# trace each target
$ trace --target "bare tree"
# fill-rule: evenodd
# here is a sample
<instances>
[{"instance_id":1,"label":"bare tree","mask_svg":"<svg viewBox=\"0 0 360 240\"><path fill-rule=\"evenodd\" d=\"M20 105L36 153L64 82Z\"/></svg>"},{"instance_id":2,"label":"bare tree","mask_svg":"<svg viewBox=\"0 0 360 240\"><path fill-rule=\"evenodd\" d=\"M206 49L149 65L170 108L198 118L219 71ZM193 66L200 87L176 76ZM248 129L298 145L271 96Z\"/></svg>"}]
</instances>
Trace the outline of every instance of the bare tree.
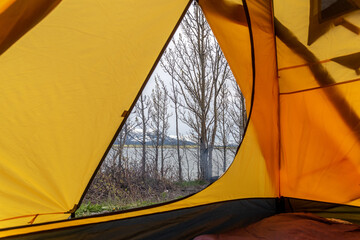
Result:
<instances>
[{"instance_id":1,"label":"bare tree","mask_svg":"<svg viewBox=\"0 0 360 240\"><path fill-rule=\"evenodd\" d=\"M227 168L227 150L229 143L229 137L231 133L231 128L232 130L230 119L228 116L229 114L230 93L230 92L226 86L221 89L219 96L220 105L219 114L219 125L218 138L220 139L222 150L222 158L223 162L222 167L223 172L225 172Z\"/></svg>"},{"instance_id":2,"label":"bare tree","mask_svg":"<svg viewBox=\"0 0 360 240\"><path fill-rule=\"evenodd\" d=\"M171 81L170 84L170 92L167 92L170 99L173 104L173 107L175 115L175 120L176 142L176 148L178 167L178 179L180 182L183 180L182 173L182 158L180 152L180 145L179 124L179 110L180 100L178 83L174 80L175 72L175 68L174 70L175 63L170 61L174 61L176 59L171 58L167 58L166 54L165 56L165 60L160 61L162 68L165 68L170 72Z\"/></svg>"},{"instance_id":3,"label":"bare tree","mask_svg":"<svg viewBox=\"0 0 360 240\"><path fill-rule=\"evenodd\" d=\"M178 40L173 40L173 47L167 50L162 65L164 69L178 84L179 88L177 91L181 94L182 98L179 104L185 109L186 113L182 115L181 120L190 127L192 131L198 135L200 148L200 179L205 180L210 180L212 173L212 153L214 145L217 128L218 107L217 97L225 81L230 74L230 70L218 45L199 7L195 5L184 18L181 25L183 34L179 34Z\"/></svg>"},{"instance_id":4,"label":"bare tree","mask_svg":"<svg viewBox=\"0 0 360 240\"><path fill-rule=\"evenodd\" d=\"M161 170L160 171L162 179L164 176L164 162L165 158L164 149L164 145L168 130L170 126L169 123L169 117L171 116L168 111L169 102L167 89L163 82L159 76L155 76L155 88L152 90L151 97L152 108L149 111L151 117L151 121L150 125L153 129L154 132L152 137L153 139L153 145L155 153L154 159L155 171L155 177L158 178L159 154L160 149Z\"/></svg>"},{"instance_id":5,"label":"bare tree","mask_svg":"<svg viewBox=\"0 0 360 240\"><path fill-rule=\"evenodd\" d=\"M245 104L245 99L241 92L241 91L237 83L234 80L233 85L234 93L231 102L231 108L229 112L229 115L232 121L232 123L233 127L232 127L230 132L235 142L239 143L240 144L243 138L244 133L247 122L247 114Z\"/></svg>"},{"instance_id":6,"label":"bare tree","mask_svg":"<svg viewBox=\"0 0 360 240\"><path fill-rule=\"evenodd\" d=\"M147 160L146 153L146 145L147 129L147 125L150 118L148 110L150 106L150 102L148 97L145 95L141 94L135 106L135 113L136 115L135 120L138 125L142 127L142 137L140 141L141 147L142 145L141 166L141 175L143 179L145 179L146 169L146 158Z\"/></svg>"},{"instance_id":7,"label":"bare tree","mask_svg":"<svg viewBox=\"0 0 360 240\"><path fill-rule=\"evenodd\" d=\"M211 61L212 65L211 66L213 81L214 90L213 105L213 112L212 117L213 125L212 132L210 136L209 162L209 168L212 174L212 157L215 140L217 133L219 113L219 109L223 108L224 102L219 102L218 100L220 92L225 89L225 81L232 78L232 73L228 65L226 60L223 55L219 45L215 43L212 49L213 54L210 54Z\"/></svg>"},{"instance_id":8,"label":"bare tree","mask_svg":"<svg viewBox=\"0 0 360 240\"><path fill-rule=\"evenodd\" d=\"M155 82L156 84L154 89L152 89L151 97L152 107L149 111L149 112L151 119L150 125L154 133L150 135L150 136L152 140L152 144L154 151L154 170L155 178L158 178L158 173L159 173L158 169L159 163L159 150L161 135L161 117L160 119L161 111L161 102L163 97L163 93L160 88L159 85L158 80L158 76L155 76Z\"/></svg>"},{"instance_id":9,"label":"bare tree","mask_svg":"<svg viewBox=\"0 0 360 240\"><path fill-rule=\"evenodd\" d=\"M124 178L125 171L123 170L127 167L124 165L126 158L124 155L124 148L127 140L130 134L134 129L136 125L129 116L123 126L120 132L117 137L114 147L113 147L116 159L117 159L117 165L120 171L120 175L119 178Z\"/></svg>"},{"instance_id":10,"label":"bare tree","mask_svg":"<svg viewBox=\"0 0 360 240\"><path fill-rule=\"evenodd\" d=\"M168 110L169 104L168 92L166 87L164 83L160 78L159 80L162 88L163 96L161 99L160 104L160 108L161 132L160 146L161 148L161 175L162 179L164 177L165 163L164 164L165 160L166 157L164 153L164 145L167 134L170 126L169 122L169 118L171 115Z\"/></svg>"}]
</instances>

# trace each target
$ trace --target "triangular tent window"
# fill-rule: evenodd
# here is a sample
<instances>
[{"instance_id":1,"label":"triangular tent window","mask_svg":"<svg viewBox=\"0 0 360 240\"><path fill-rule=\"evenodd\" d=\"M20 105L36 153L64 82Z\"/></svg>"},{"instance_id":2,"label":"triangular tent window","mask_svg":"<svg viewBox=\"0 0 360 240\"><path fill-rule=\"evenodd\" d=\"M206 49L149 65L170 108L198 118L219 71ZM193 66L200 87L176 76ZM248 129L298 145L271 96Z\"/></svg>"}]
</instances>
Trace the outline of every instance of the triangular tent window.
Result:
<instances>
[{"instance_id":1,"label":"triangular tent window","mask_svg":"<svg viewBox=\"0 0 360 240\"><path fill-rule=\"evenodd\" d=\"M190 7L173 36L142 92L138 96L137 100L130 112L123 112L127 119L88 189L76 216L83 216L95 212L115 211L145 206L181 198L200 191L224 173L230 165L242 140L247 120L245 101L225 58L199 6L195 4Z\"/></svg>"}]
</instances>

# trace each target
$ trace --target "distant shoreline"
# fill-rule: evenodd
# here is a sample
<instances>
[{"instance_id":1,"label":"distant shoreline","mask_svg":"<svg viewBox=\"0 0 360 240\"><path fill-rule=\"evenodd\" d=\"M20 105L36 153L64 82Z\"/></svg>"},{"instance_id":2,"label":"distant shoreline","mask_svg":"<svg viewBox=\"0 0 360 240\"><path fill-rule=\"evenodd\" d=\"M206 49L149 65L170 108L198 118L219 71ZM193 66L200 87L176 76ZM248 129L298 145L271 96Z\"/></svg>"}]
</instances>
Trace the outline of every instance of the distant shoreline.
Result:
<instances>
[{"instance_id":1,"label":"distant shoreline","mask_svg":"<svg viewBox=\"0 0 360 240\"><path fill-rule=\"evenodd\" d=\"M123 146L126 148L142 148L142 145L140 144L127 144ZM200 147L197 145L180 145L180 148L195 148ZM175 148L178 146L176 145L165 145L162 147L167 148ZM225 148L230 149L235 149L239 147L237 146L228 146ZM146 144L146 147L149 148L155 148L155 146L154 145ZM222 146L214 146L214 149L221 149L224 147ZM114 144L113 147L114 148L119 146L119 144ZM160 148L161 146L159 145L158 147Z\"/></svg>"}]
</instances>

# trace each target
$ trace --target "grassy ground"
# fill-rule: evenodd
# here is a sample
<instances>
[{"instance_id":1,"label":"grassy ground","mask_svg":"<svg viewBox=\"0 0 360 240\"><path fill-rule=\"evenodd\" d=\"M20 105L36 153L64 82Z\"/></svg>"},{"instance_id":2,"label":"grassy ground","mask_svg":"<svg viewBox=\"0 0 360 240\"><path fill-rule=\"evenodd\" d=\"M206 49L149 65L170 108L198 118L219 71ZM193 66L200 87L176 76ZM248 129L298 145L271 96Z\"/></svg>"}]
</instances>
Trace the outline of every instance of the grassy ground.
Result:
<instances>
[{"instance_id":1,"label":"grassy ground","mask_svg":"<svg viewBox=\"0 0 360 240\"><path fill-rule=\"evenodd\" d=\"M116 194L112 193L107 195L107 198L96 198L94 192L95 191L89 191L90 195L88 194L79 208L75 213L76 217L80 217L110 212L116 212L124 210L148 206L181 198L197 192L201 190L207 186L206 182L200 181L186 181L182 182L176 182L171 184L167 184L167 188L152 188L148 186L140 192L136 193L125 190L123 191L117 189Z\"/></svg>"}]
</instances>

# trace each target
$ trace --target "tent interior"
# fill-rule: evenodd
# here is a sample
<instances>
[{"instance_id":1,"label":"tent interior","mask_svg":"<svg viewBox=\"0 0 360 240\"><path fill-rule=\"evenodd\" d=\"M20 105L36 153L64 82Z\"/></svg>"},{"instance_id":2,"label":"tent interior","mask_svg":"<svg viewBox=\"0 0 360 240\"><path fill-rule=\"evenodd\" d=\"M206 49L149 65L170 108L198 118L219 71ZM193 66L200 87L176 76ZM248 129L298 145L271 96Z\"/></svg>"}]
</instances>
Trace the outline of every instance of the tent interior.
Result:
<instances>
[{"instance_id":1,"label":"tent interior","mask_svg":"<svg viewBox=\"0 0 360 240\"><path fill-rule=\"evenodd\" d=\"M248 111L248 121L244 138L232 164L222 177L198 193L172 202L131 210L74 219L70 216L76 211L88 186L127 117L125 113L130 110L187 10L193 2L189 0L109 0L105 1L91 0L64 1L58 0L0 0L0 7L0 156L0 237L11 239L191 239L202 234L218 233L245 226L279 213L294 212L312 213L321 217L341 219L355 224L360 222L360 2L356 0L198 0L199 4L244 95Z\"/></svg>"}]
</instances>

